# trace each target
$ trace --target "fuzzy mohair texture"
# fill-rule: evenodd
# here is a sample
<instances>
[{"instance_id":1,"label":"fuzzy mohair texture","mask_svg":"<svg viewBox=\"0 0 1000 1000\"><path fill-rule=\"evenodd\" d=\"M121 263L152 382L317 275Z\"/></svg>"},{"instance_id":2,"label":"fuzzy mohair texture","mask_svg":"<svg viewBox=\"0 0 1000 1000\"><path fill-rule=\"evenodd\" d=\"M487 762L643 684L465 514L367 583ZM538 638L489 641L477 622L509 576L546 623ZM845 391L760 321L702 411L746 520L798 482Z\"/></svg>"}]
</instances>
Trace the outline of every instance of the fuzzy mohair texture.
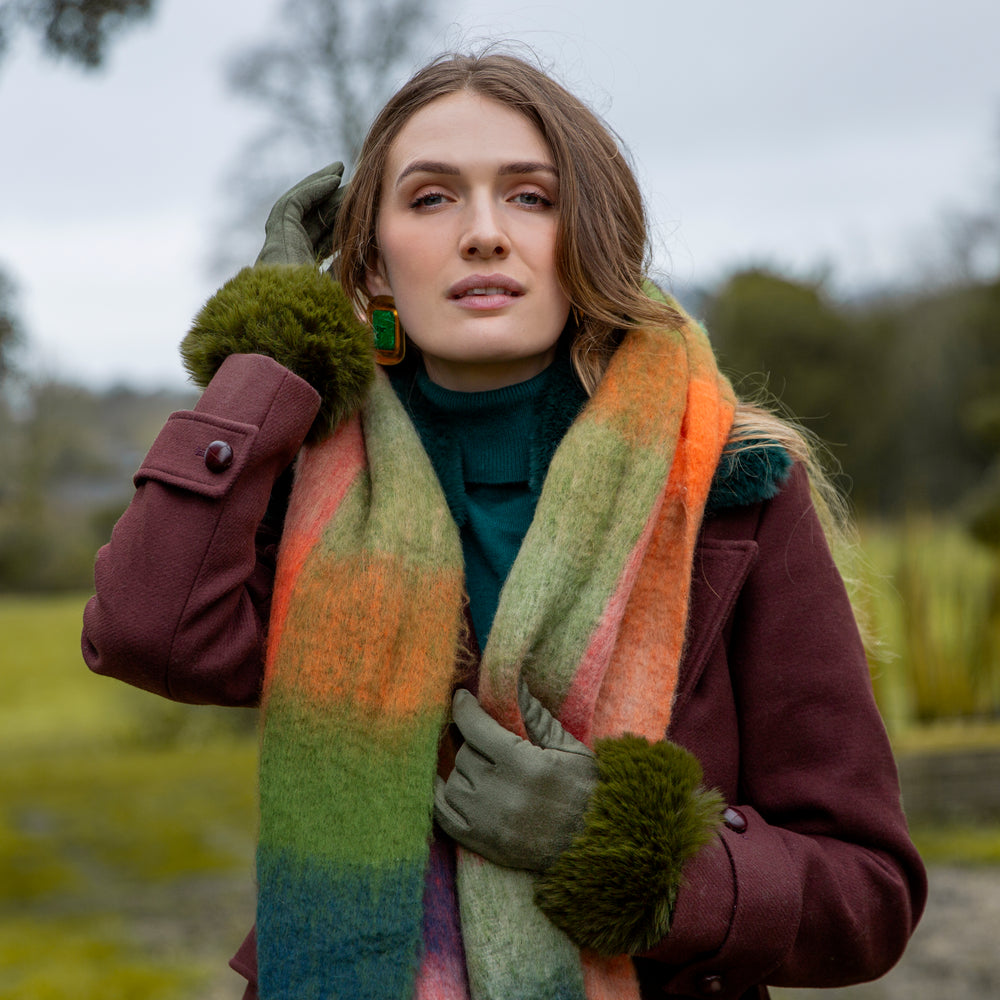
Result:
<instances>
[{"instance_id":1,"label":"fuzzy mohair texture","mask_svg":"<svg viewBox=\"0 0 1000 1000\"><path fill-rule=\"evenodd\" d=\"M604 955L637 954L652 948L667 934L685 863L711 841L720 824L724 803L717 791L701 789L702 769L697 759L684 748L669 742L651 742L628 733L622 737L596 741L599 782L587 810L584 829L536 884L535 899L540 909L578 945Z\"/></svg>"},{"instance_id":2,"label":"fuzzy mohair texture","mask_svg":"<svg viewBox=\"0 0 1000 1000\"><path fill-rule=\"evenodd\" d=\"M352 306L338 283L312 266L269 265L243 268L202 307L181 345L181 357L194 383L205 388L228 355L252 353L268 356L308 382L321 396L321 407L306 439L311 443L329 436L340 422L361 408L374 377L374 356L370 331L357 320Z\"/></svg>"}]
</instances>

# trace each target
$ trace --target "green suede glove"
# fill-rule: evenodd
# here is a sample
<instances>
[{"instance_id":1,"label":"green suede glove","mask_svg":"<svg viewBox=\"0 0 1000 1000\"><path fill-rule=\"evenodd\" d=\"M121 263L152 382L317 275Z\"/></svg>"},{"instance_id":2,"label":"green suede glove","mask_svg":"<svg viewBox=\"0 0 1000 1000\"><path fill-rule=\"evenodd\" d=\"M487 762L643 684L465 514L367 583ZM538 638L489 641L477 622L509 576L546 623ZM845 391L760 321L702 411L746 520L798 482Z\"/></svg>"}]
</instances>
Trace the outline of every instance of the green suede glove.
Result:
<instances>
[{"instance_id":1,"label":"green suede glove","mask_svg":"<svg viewBox=\"0 0 1000 1000\"><path fill-rule=\"evenodd\" d=\"M308 176L280 197L271 210L265 224L265 241L255 264L315 265L331 252L333 230L338 210L346 189L341 183L344 167L343 163L335 162Z\"/></svg>"},{"instance_id":2,"label":"green suede glove","mask_svg":"<svg viewBox=\"0 0 1000 1000\"><path fill-rule=\"evenodd\" d=\"M523 739L496 723L468 690L458 689L453 700L453 718L466 741L457 753L455 767L447 781L436 779L434 816L442 829L463 846L502 866L544 872L583 830L583 817L597 782L597 765L592 751L566 731L522 683L518 696L529 740Z\"/></svg>"}]
</instances>

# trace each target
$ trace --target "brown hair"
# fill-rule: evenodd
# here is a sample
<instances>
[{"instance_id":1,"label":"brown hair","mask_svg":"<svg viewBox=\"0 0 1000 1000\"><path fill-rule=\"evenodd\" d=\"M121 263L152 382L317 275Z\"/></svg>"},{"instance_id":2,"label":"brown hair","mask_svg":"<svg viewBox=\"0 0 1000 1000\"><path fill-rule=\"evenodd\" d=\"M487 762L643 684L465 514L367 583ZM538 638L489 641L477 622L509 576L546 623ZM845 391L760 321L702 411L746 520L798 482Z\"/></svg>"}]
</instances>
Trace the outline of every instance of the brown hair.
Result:
<instances>
[{"instance_id":1,"label":"brown hair","mask_svg":"<svg viewBox=\"0 0 1000 1000\"><path fill-rule=\"evenodd\" d=\"M586 388L593 392L624 330L644 325L669 326L682 321L672 304L652 299L643 291L649 255L643 200L632 171L612 131L589 108L536 66L509 54L490 52L479 55L445 54L419 71L392 97L372 124L339 214L334 239L341 285L362 310L367 304L366 272L377 265L378 250L376 233L381 189L389 148L410 117L433 100L463 90L491 99L521 114L539 130L552 153L560 182L559 215L556 248L557 272L573 313L571 352L574 366Z\"/></svg>"}]
</instances>

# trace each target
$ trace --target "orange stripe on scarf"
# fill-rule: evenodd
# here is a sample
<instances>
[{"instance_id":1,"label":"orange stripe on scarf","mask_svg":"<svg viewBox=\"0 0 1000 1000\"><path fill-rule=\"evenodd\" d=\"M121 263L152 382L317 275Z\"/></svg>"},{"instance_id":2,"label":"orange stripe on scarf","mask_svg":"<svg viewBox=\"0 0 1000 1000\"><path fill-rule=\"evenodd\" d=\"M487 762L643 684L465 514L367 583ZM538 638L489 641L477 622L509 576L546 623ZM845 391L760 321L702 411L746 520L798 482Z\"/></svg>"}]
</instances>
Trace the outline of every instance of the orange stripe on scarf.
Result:
<instances>
[{"instance_id":1,"label":"orange stripe on scarf","mask_svg":"<svg viewBox=\"0 0 1000 1000\"><path fill-rule=\"evenodd\" d=\"M356 416L339 428L334 437L321 448L302 447L296 465L296 480L308 485L293 492L283 527L281 555L276 574L270 618L266 677L270 675L274 650L279 648L294 589L294 585L308 556L325 525L339 506L351 485L365 466L366 462L360 419Z\"/></svg>"},{"instance_id":2,"label":"orange stripe on scarf","mask_svg":"<svg viewBox=\"0 0 1000 1000\"><path fill-rule=\"evenodd\" d=\"M684 567L690 572L703 510L718 459L727 439L733 416L733 403L721 396L716 381L693 380L689 384L687 406L662 504L654 515L656 523L622 619L616 648L604 678L593 719L592 739L619 735L626 731L654 740L662 739L669 723L686 628L689 598L688 580L680 584L668 568ZM669 617L664 615L665 607L671 610Z\"/></svg>"},{"instance_id":3,"label":"orange stripe on scarf","mask_svg":"<svg viewBox=\"0 0 1000 1000\"><path fill-rule=\"evenodd\" d=\"M442 694L451 684L456 633L460 619L457 610L450 628L426 629L414 607L414 594L421 594L420 608L458 609L463 591L461 575L422 571L405 565L403 558L389 554L341 556L337 568L342 577L336 584L316 573L302 572L296 590L296 603L309 606L311 621L301 620L293 609L287 633L296 635L275 658L274 669L284 672L286 687L321 711L342 710L347 704L357 717L381 720L380 724L391 726L397 720L410 719L415 712L440 711ZM393 618L401 628L382 628L372 619L371 608L381 608L386 618ZM421 643L406 641L419 632Z\"/></svg>"}]
</instances>

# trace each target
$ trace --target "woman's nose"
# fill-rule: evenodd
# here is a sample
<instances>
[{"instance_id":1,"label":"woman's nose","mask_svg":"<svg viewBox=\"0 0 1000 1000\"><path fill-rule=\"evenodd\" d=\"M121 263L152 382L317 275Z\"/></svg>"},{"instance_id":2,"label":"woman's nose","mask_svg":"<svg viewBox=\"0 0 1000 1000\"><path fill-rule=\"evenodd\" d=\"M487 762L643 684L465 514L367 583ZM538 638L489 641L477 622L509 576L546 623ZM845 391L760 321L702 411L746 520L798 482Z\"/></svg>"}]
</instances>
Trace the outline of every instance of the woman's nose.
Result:
<instances>
[{"instance_id":1,"label":"woman's nose","mask_svg":"<svg viewBox=\"0 0 1000 1000\"><path fill-rule=\"evenodd\" d=\"M461 244L461 253L464 259L506 257L510 251L510 241L498 219L492 205L475 205L468 230L463 236Z\"/></svg>"}]
</instances>

